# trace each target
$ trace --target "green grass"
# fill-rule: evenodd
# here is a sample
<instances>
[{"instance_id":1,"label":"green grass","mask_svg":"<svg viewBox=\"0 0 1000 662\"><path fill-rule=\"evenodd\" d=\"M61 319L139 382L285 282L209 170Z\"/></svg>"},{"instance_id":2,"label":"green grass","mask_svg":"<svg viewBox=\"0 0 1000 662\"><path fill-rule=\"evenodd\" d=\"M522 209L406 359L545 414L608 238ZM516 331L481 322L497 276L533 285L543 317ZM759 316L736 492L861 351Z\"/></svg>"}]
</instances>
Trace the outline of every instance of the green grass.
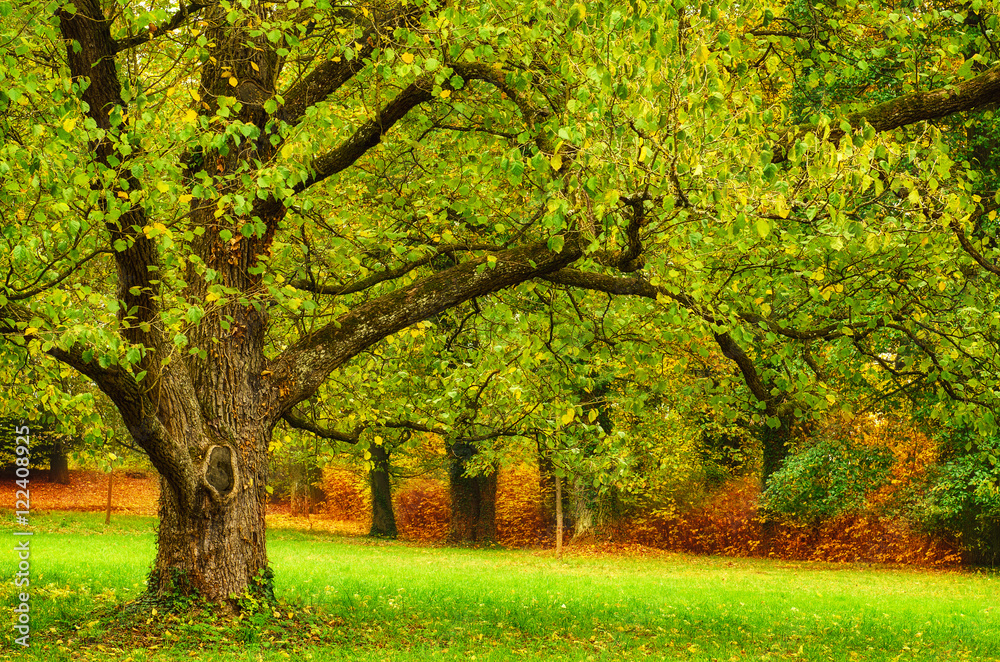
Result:
<instances>
[{"instance_id":1,"label":"green grass","mask_svg":"<svg viewBox=\"0 0 1000 662\"><path fill-rule=\"evenodd\" d=\"M160 614L141 625L142 637L127 634L135 617L108 617L140 592L154 549L152 518L118 518L106 532L100 515L54 513L40 518L32 544L32 646L26 654L12 654L8 632L3 655L50 660L89 658L120 660L148 658L140 646L157 646L152 659L190 659L191 652L206 660L432 660L617 660L634 658L696 660L1000 660L1000 578L995 574L844 566L666 555L648 557L570 557L560 563L548 552L434 548L283 530L271 531L269 545L281 613L222 620L198 615L181 620ZM0 564L7 576L13 575L14 554L8 551ZM7 603L12 603L13 586L5 579Z\"/></svg>"}]
</instances>

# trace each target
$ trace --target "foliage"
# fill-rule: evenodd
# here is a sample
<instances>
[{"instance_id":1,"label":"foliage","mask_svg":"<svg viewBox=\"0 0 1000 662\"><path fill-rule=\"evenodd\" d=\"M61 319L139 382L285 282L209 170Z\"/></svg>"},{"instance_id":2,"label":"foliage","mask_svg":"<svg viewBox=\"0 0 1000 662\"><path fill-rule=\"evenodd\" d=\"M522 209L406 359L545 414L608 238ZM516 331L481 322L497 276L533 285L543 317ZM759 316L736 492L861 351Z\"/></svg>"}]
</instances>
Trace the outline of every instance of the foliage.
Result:
<instances>
[{"instance_id":1,"label":"foliage","mask_svg":"<svg viewBox=\"0 0 1000 662\"><path fill-rule=\"evenodd\" d=\"M542 541L549 542L552 538L546 529L540 488L538 468L522 464L501 470L498 483L496 511L496 519L498 542L506 548L537 547Z\"/></svg>"},{"instance_id":2,"label":"foliage","mask_svg":"<svg viewBox=\"0 0 1000 662\"><path fill-rule=\"evenodd\" d=\"M450 499L447 486L441 481L423 478L409 480L395 491L393 502L399 533L402 538L428 542L438 542L444 540L448 532L450 521Z\"/></svg>"},{"instance_id":3,"label":"foliage","mask_svg":"<svg viewBox=\"0 0 1000 662\"><path fill-rule=\"evenodd\" d=\"M992 432L1000 372L995 191L986 188L990 163L976 156L991 134L997 56L994 3L826 4L591 2L557 1L289 3L76 2L2 6L0 211L3 215L0 308L3 357L29 355L49 382L21 390L44 395L67 366L111 396L133 440L150 456L178 504L208 511L219 495L203 476L214 447L225 445L254 490L234 493L246 509L264 499L267 449L275 426L321 415L327 437L351 445L385 427L405 427L478 442L472 473L524 456L539 439L539 452L592 498L677 491L700 479L691 402L676 408L668 375L684 374L686 351L716 368L679 388L702 394L703 405L760 438L764 474L778 467L794 425L838 411L869 409L902 394L958 403L936 414ZM253 577L265 561L263 530L249 549L232 539L220 549L247 553L245 571L218 577ZM826 489L822 517L854 506L842 480ZM937 123L945 116L974 125L964 138L945 135ZM857 448L827 449L852 467ZM185 536L164 518L163 540ZM201 562L164 552L163 564Z\"/></svg>"},{"instance_id":4,"label":"foliage","mask_svg":"<svg viewBox=\"0 0 1000 662\"><path fill-rule=\"evenodd\" d=\"M322 489L325 499L325 511L332 518L348 521L363 522L368 521L371 516L371 497L366 481L354 471L344 468L328 466L322 470Z\"/></svg>"},{"instance_id":5,"label":"foliage","mask_svg":"<svg viewBox=\"0 0 1000 662\"><path fill-rule=\"evenodd\" d=\"M783 515L804 523L816 524L844 515L864 512L868 497L888 481L894 460L893 454L884 448L862 446L844 438L821 438L811 442L788 458L782 468L773 475L762 498L764 507L767 512Z\"/></svg>"},{"instance_id":6,"label":"foliage","mask_svg":"<svg viewBox=\"0 0 1000 662\"><path fill-rule=\"evenodd\" d=\"M941 537L916 530L892 513L881 516L873 513L843 515L813 524L799 524L792 521L769 522L766 533L757 506L760 496L758 481L744 480L728 484L719 489L713 498L696 507L674 512L657 512L634 516L621 522L614 533L614 539L621 544L641 544L656 548L688 553L741 557L757 557L809 561L886 563L952 567L962 561L958 546Z\"/></svg>"},{"instance_id":7,"label":"foliage","mask_svg":"<svg viewBox=\"0 0 1000 662\"><path fill-rule=\"evenodd\" d=\"M1000 438L993 436L978 441L975 447L967 450L961 445L954 456L941 462L930 470L920 493L916 498L909 515L927 530L939 534L957 534L972 561L994 565L1000 562L1000 469L996 458L1000 453ZM961 444L967 435L955 434L959 440L951 439L951 445Z\"/></svg>"}]
</instances>

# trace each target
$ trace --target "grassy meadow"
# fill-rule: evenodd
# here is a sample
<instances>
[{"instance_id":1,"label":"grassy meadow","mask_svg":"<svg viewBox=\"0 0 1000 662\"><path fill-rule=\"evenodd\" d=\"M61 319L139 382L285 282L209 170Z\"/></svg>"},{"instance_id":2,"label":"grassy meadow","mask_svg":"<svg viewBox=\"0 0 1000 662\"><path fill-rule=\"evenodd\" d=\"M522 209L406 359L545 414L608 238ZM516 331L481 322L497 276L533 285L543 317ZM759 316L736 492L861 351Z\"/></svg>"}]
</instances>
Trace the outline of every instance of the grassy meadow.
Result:
<instances>
[{"instance_id":1,"label":"grassy meadow","mask_svg":"<svg viewBox=\"0 0 1000 662\"><path fill-rule=\"evenodd\" d=\"M272 528L268 541L280 609L251 610L239 617L219 618L196 610L183 615L128 612L124 605L140 594L154 551L153 518L119 517L105 530L102 514L54 513L36 517L32 548L32 632L30 649L17 651L8 626L0 659L204 660L497 660L794 660L1000 660L1000 574L812 564L663 554L616 556L569 552L561 563L550 551L467 550L369 541L363 538ZM12 578L17 555L7 550L0 560L5 575ZM3 581L5 603L14 604L14 584ZM9 542L13 529L8 515L2 528Z\"/></svg>"}]
</instances>

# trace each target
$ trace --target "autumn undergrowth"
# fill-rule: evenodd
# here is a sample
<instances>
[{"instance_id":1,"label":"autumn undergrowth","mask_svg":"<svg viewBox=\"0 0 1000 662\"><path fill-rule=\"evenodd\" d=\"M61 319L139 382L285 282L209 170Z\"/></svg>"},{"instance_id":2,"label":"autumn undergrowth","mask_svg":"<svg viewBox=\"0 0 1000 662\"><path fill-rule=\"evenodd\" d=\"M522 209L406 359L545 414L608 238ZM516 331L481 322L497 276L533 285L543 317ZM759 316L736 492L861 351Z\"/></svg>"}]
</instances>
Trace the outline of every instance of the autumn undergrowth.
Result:
<instances>
[{"instance_id":1,"label":"autumn undergrowth","mask_svg":"<svg viewBox=\"0 0 1000 662\"><path fill-rule=\"evenodd\" d=\"M671 554L612 556L572 552L559 562L550 551L469 550L367 541L363 538L273 528L269 543L279 607L249 604L243 615L221 618L194 602L182 613L127 614L122 607L140 595L155 548L152 518L119 518L106 530L99 515L53 513L37 517L32 544L32 639L28 651L13 651L9 627L4 633L3 658L58 660L80 659L329 660L612 660L637 658L695 660L1000 660L1000 578L997 574L683 556ZM14 554L7 551L0 560L6 576L13 576ZM13 584L4 580L4 599L13 603Z\"/></svg>"}]
</instances>

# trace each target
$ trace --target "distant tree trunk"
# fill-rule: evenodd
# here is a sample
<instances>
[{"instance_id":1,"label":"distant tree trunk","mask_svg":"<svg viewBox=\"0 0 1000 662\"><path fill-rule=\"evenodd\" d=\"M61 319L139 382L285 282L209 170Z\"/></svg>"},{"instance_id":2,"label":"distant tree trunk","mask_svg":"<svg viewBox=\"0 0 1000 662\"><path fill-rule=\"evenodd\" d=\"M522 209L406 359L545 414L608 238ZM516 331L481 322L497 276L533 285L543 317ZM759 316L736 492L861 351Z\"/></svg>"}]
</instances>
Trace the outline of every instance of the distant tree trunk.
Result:
<instances>
[{"instance_id":1,"label":"distant tree trunk","mask_svg":"<svg viewBox=\"0 0 1000 662\"><path fill-rule=\"evenodd\" d=\"M70 479L68 467L68 458L64 444L60 441L56 441L52 447L49 456L50 469L49 474L49 482L57 483L67 485L70 483Z\"/></svg>"},{"instance_id":2,"label":"distant tree trunk","mask_svg":"<svg viewBox=\"0 0 1000 662\"><path fill-rule=\"evenodd\" d=\"M290 503L292 515L303 515L307 516L312 513L312 506L322 501L323 495L316 483L319 476L319 469L316 462L315 456L306 452L299 460L292 462L290 469L291 487Z\"/></svg>"},{"instance_id":3,"label":"distant tree trunk","mask_svg":"<svg viewBox=\"0 0 1000 662\"><path fill-rule=\"evenodd\" d=\"M585 480L578 478L573 481L570 491L570 500L573 524L573 535L574 539L587 535L593 530L595 517L594 510L596 503L596 495Z\"/></svg>"},{"instance_id":4,"label":"distant tree trunk","mask_svg":"<svg viewBox=\"0 0 1000 662\"><path fill-rule=\"evenodd\" d=\"M554 466L549 455L550 450L544 449L539 443L537 458L539 473L539 491L543 521L546 529L546 533L556 533L556 514L557 510L556 499ZM575 521L569 507L569 490L561 489L560 506L563 512L564 522L564 531L569 528L573 528Z\"/></svg>"},{"instance_id":5,"label":"distant tree trunk","mask_svg":"<svg viewBox=\"0 0 1000 662\"><path fill-rule=\"evenodd\" d=\"M113 470L108 472L108 488L106 512L106 516L105 525L109 525L111 520L111 516L113 493Z\"/></svg>"},{"instance_id":6,"label":"distant tree trunk","mask_svg":"<svg viewBox=\"0 0 1000 662\"><path fill-rule=\"evenodd\" d=\"M789 444L791 440L792 418L785 416L779 416L780 426L774 429L765 424L760 428L760 438L763 449L763 462L761 486L762 492L766 490L771 478L784 464L789 454ZM765 512L759 512L762 521L761 528L761 539L760 552L766 556L773 552L778 525L776 521Z\"/></svg>"},{"instance_id":7,"label":"distant tree trunk","mask_svg":"<svg viewBox=\"0 0 1000 662\"><path fill-rule=\"evenodd\" d=\"M470 477L466 475L466 464L478 451L470 444L459 442L449 446L451 461L449 472L451 501L451 522L448 539L450 543L492 544L496 542L496 509L497 475L495 469L490 474Z\"/></svg>"},{"instance_id":8,"label":"distant tree trunk","mask_svg":"<svg viewBox=\"0 0 1000 662\"><path fill-rule=\"evenodd\" d=\"M779 417L780 424L778 428L772 428L766 424L761 426L760 435L763 451L762 489L767 489L771 476L783 466L789 454L789 444L792 440L791 433L793 420L789 417Z\"/></svg>"},{"instance_id":9,"label":"distant tree trunk","mask_svg":"<svg viewBox=\"0 0 1000 662\"><path fill-rule=\"evenodd\" d=\"M554 467L547 451L539 445L537 459L539 474L539 493L541 505L541 512L544 525L548 531L553 531L556 524L555 485Z\"/></svg>"},{"instance_id":10,"label":"distant tree trunk","mask_svg":"<svg viewBox=\"0 0 1000 662\"><path fill-rule=\"evenodd\" d=\"M562 559L563 532L563 518L562 497L561 480L557 475L555 478L555 510L556 516L556 546L557 558Z\"/></svg>"},{"instance_id":11,"label":"distant tree trunk","mask_svg":"<svg viewBox=\"0 0 1000 662\"><path fill-rule=\"evenodd\" d=\"M369 447L372 465L369 474L372 503L372 518L369 536L392 539L396 539L398 534L392 503L391 483L389 473L389 464L390 454L385 445L372 443Z\"/></svg>"}]
</instances>

